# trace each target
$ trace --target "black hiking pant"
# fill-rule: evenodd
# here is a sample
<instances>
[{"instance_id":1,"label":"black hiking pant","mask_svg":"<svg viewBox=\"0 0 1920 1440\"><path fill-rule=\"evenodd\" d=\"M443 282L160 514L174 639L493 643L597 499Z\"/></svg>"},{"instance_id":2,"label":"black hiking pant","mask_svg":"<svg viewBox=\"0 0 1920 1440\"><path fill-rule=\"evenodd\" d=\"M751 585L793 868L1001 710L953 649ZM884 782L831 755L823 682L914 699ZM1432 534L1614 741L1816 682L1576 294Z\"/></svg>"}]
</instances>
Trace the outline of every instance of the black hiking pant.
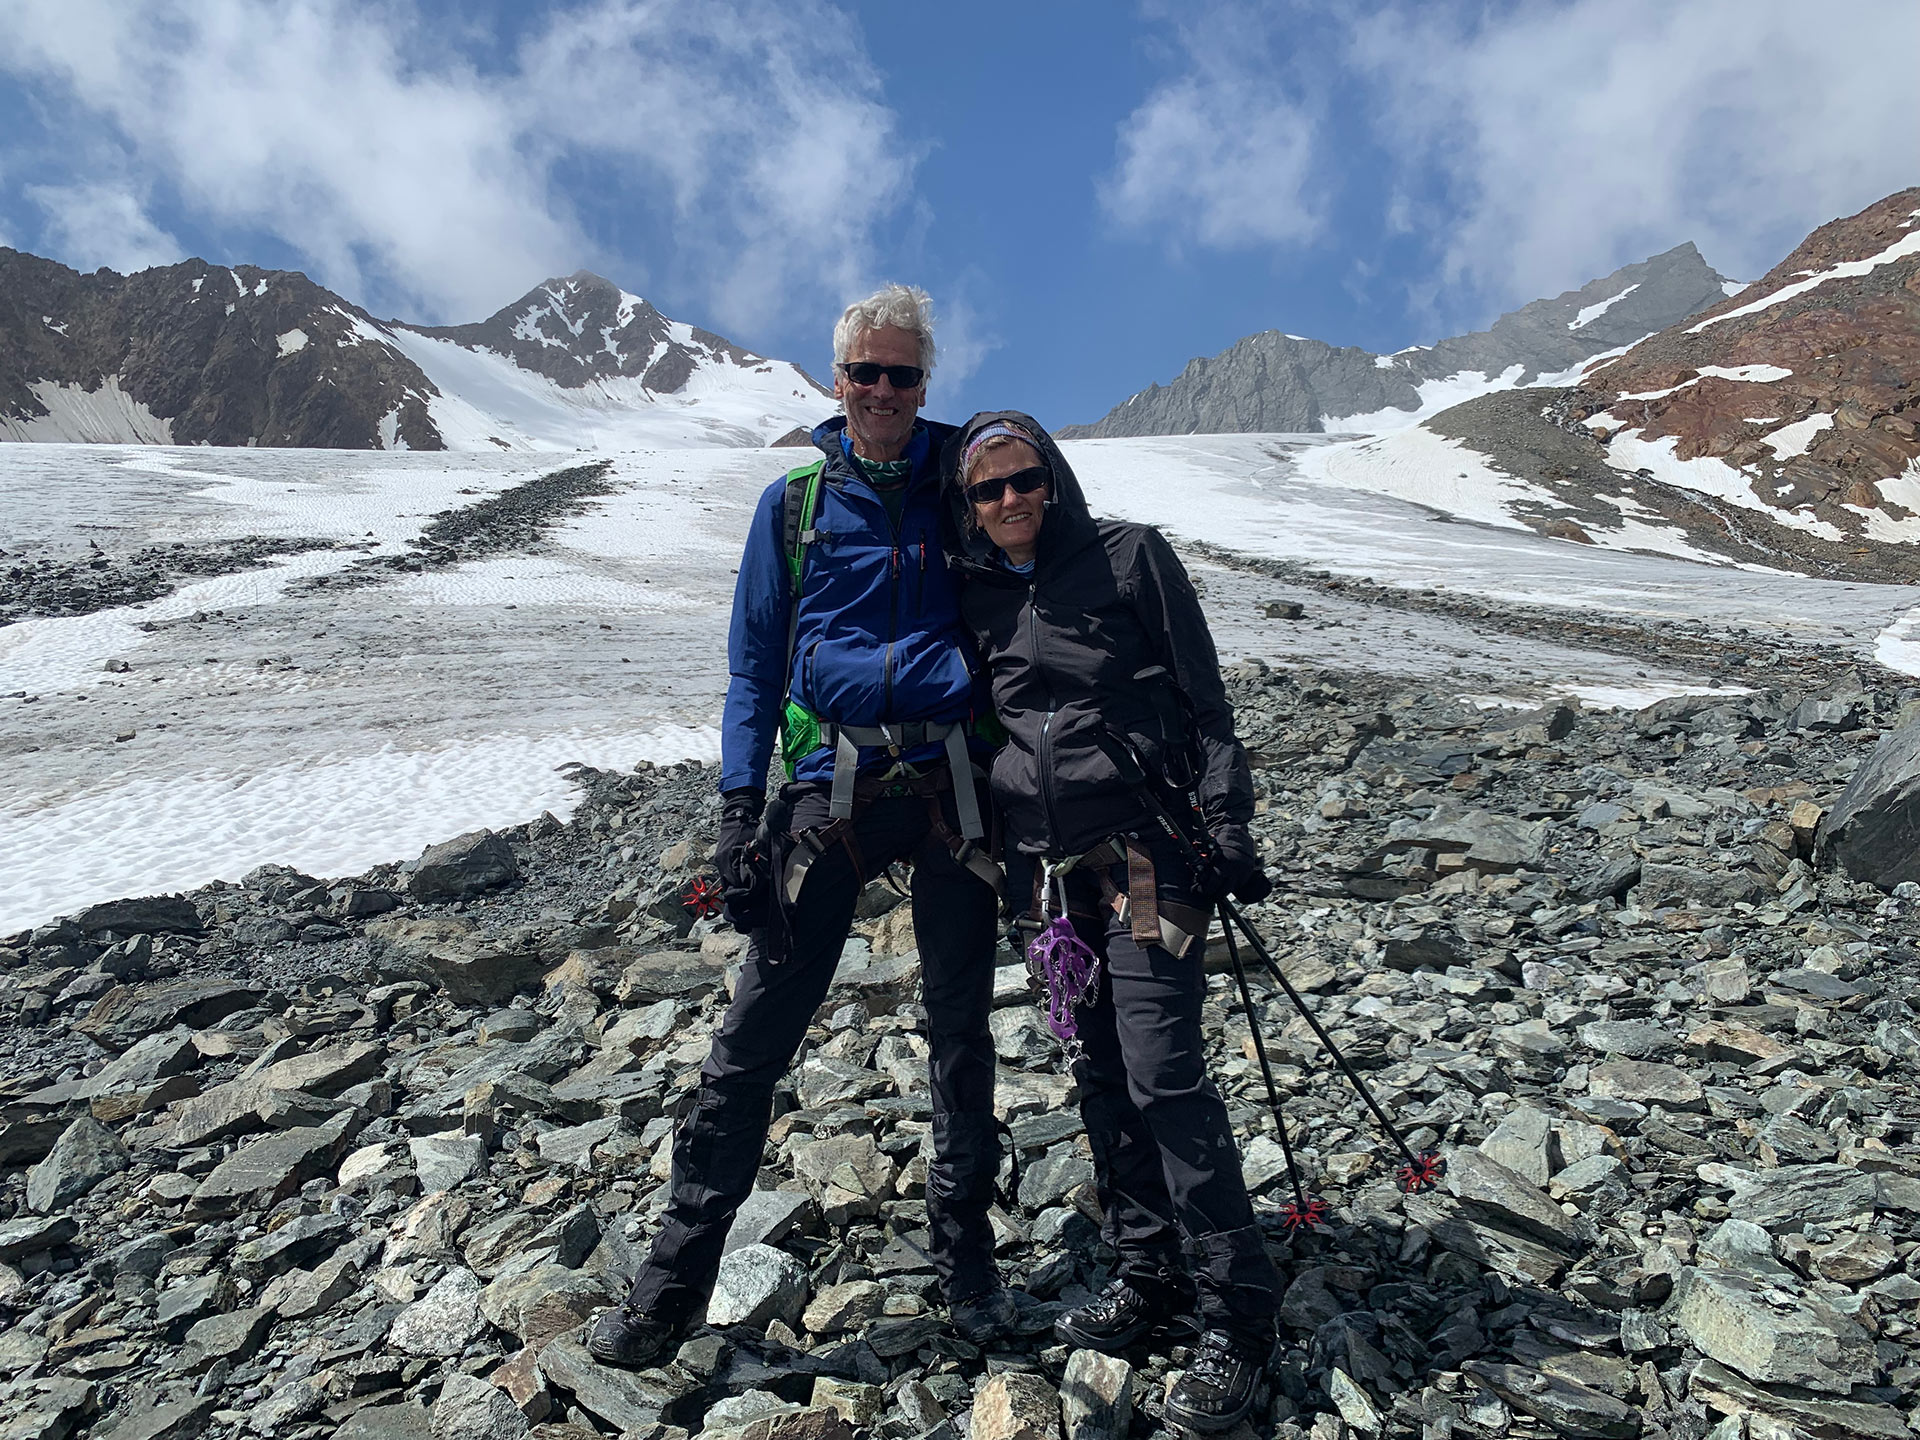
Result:
<instances>
[{"instance_id":1,"label":"black hiking pant","mask_svg":"<svg viewBox=\"0 0 1920 1440\"><path fill-rule=\"evenodd\" d=\"M1204 936L1195 939L1182 959L1157 944L1141 944L1103 899L1095 876L1076 870L1066 880L1074 931L1103 959L1097 999L1075 1011L1083 1054L1075 1069L1104 1220L1103 1237L1118 1253L1121 1274L1145 1287L1196 1295L1202 1325L1256 1338L1271 1337L1277 1306L1277 1277L1253 1214L1227 1110L1207 1071L1200 1016L1205 997ZM1186 869L1171 851L1157 845L1154 858L1161 901L1206 908L1186 881ZM1031 857L1015 857L1009 868L1010 894L1031 893ZM1107 878L1124 895L1128 882L1125 866L1116 866Z\"/></svg>"},{"instance_id":2,"label":"black hiking pant","mask_svg":"<svg viewBox=\"0 0 1920 1440\"><path fill-rule=\"evenodd\" d=\"M734 997L704 1065L693 1107L678 1126L665 1222L630 1292L629 1306L676 1326L702 1317L734 1216L754 1186L770 1121L771 1100L831 984L863 887L895 860L912 861L911 895L927 1015L935 1154L926 1188L933 1257L948 1301L970 1299L997 1284L988 1218L1001 1153L993 1109L995 1054L989 1029L998 902L990 886L955 861L943 839L934 832L924 796L881 796L856 807L852 825L864 872L857 874L847 846L835 843L814 861L790 914L785 960L769 963L755 934ZM788 785L792 834L827 827L829 796L822 784ZM951 791L939 796L947 826L958 829Z\"/></svg>"}]
</instances>

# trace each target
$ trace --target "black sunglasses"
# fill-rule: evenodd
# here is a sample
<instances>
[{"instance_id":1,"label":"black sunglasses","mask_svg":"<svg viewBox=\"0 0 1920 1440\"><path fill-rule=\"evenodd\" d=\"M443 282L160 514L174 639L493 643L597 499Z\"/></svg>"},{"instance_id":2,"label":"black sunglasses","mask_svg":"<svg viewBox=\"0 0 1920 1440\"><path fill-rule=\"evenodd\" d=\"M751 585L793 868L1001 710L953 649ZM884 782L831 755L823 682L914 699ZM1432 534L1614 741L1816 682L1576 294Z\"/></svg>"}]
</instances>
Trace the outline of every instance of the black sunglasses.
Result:
<instances>
[{"instance_id":1,"label":"black sunglasses","mask_svg":"<svg viewBox=\"0 0 1920 1440\"><path fill-rule=\"evenodd\" d=\"M971 503L981 506L1001 499L1005 488L1010 486L1016 494L1025 495L1041 489L1050 479L1050 471L1044 465L1024 469L1004 478L978 481L966 486L963 493Z\"/></svg>"},{"instance_id":2,"label":"black sunglasses","mask_svg":"<svg viewBox=\"0 0 1920 1440\"><path fill-rule=\"evenodd\" d=\"M904 365L883 365L872 362L838 363L838 369L852 382L863 387L875 385L884 373L894 389L903 391L918 388L925 378L926 371L920 367Z\"/></svg>"}]
</instances>

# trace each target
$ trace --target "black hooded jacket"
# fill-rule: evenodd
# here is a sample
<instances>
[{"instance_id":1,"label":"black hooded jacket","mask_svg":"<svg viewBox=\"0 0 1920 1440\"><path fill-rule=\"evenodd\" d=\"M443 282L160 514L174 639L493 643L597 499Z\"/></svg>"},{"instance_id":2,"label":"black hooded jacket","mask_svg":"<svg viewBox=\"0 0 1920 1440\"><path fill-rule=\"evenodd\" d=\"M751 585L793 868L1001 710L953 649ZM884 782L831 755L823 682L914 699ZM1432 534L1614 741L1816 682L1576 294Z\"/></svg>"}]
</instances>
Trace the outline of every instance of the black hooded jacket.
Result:
<instances>
[{"instance_id":1,"label":"black hooded jacket","mask_svg":"<svg viewBox=\"0 0 1920 1440\"><path fill-rule=\"evenodd\" d=\"M942 461L950 562L964 579L962 614L990 666L993 702L1009 739L992 764L992 790L1013 845L1024 854L1080 854L1108 838L1154 823L1138 789L1123 779L1104 733L1110 728L1128 736L1153 767L1193 754L1198 770L1197 793L1210 831L1248 823L1254 810L1251 776L1220 675L1217 653L1190 579L1167 541L1152 526L1093 518L1070 466L1045 430L1024 413L979 414L947 444ZM966 443L976 431L994 422L1009 422L1032 434L1052 476L1031 577L1011 573L988 538L976 529L957 481Z\"/></svg>"}]
</instances>

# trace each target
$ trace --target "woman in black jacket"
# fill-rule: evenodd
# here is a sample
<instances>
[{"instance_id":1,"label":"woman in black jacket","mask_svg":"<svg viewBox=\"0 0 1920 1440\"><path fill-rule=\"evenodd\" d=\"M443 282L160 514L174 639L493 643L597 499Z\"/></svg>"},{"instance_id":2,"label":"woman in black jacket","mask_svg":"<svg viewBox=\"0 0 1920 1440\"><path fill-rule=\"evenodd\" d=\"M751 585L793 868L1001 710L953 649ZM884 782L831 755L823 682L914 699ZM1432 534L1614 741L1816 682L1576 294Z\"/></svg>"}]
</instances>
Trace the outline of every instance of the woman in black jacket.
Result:
<instances>
[{"instance_id":1,"label":"woman in black jacket","mask_svg":"<svg viewBox=\"0 0 1920 1440\"><path fill-rule=\"evenodd\" d=\"M1060 450L1030 416L1004 411L975 416L944 452L953 527L948 549L965 580L961 610L990 667L994 705L1009 738L992 765L992 789L1007 833L1009 896L1017 912L1031 898L1028 933L1047 925L1041 944L1060 950L1079 999L1049 1006L1074 1062L1109 1242L1119 1255L1118 1276L1100 1297L1058 1322L1069 1342L1113 1353L1157 1333L1196 1304L1204 1332L1192 1364L1167 1401L1168 1420L1198 1431L1228 1429L1247 1414L1274 1343L1275 1275L1249 1202L1226 1109L1206 1071L1201 1029L1207 907L1226 892L1259 899L1267 887L1247 825L1254 809L1250 771L1234 730L1213 643L1190 580L1165 539L1150 526L1094 519ZM1136 755L1149 772L1191 792L1207 834L1210 873L1196 875L1161 830L1131 764Z\"/></svg>"}]
</instances>

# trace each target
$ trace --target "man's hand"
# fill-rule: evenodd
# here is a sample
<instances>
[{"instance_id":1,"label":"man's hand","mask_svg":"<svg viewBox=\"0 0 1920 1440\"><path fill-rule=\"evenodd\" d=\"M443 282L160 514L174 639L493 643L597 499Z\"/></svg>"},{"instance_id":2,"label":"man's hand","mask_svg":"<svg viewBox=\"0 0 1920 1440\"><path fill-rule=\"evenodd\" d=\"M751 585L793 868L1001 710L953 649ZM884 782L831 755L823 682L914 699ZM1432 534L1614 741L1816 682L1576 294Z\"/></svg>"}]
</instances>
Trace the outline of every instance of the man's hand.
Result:
<instances>
[{"instance_id":1,"label":"man's hand","mask_svg":"<svg viewBox=\"0 0 1920 1440\"><path fill-rule=\"evenodd\" d=\"M715 867L719 876L727 920L742 933L766 924L772 877L766 872L765 857L758 853L755 843L759 821L765 806L765 791L752 787L742 787L723 793L723 806L715 852Z\"/></svg>"},{"instance_id":2,"label":"man's hand","mask_svg":"<svg viewBox=\"0 0 1920 1440\"><path fill-rule=\"evenodd\" d=\"M1229 822L1212 829L1210 834L1214 855L1211 876L1207 877L1205 887L1214 902L1230 896L1244 903L1256 903L1272 894L1272 883L1265 874L1258 847L1246 826Z\"/></svg>"}]
</instances>

